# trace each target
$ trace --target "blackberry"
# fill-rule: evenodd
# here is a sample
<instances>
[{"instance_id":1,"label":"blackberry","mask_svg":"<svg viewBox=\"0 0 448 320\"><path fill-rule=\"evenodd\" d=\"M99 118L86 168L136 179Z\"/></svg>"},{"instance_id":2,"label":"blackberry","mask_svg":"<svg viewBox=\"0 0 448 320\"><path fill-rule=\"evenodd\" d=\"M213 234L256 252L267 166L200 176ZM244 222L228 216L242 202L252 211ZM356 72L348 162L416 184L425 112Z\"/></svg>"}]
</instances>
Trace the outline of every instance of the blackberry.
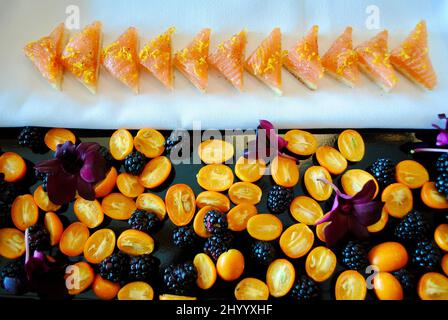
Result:
<instances>
[{"instance_id":1,"label":"blackberry","mask_svg":"<svg viewBox=\"0 0 448 320\"><path fill-rule=\"evenodd\" d=\"M276 253L275 247L269 242L265 241L255 241L251 246L251 257L252 257L254 261L263 266L267 266L275 259Z\"/></svg>"},{"instance_id":2,"label":"blackberry","mask_svg":"<svg viewBox=\"0 0 448 320\"><path fill-rule=\"evenodd\" d=\"M135 152L132 152L125 158L124 163L124 168L126 172L131 174L134 175L140 175L140 174L143 170L143 169L147 162L147 158L141 153L137 151L133 151Z\"/></svg>"},{"instance_id":3,"label":"blackberry","mask_svg":"<svg viewBox=\"0 0 448 320\"><path fill-rule=\"evenodd\" d=\"M277 214L281 213L288 209L293 199L293 192L291 189L285 188L281 186L273 186L268 193L267 206L270 212Z\"/></svg>"},{"instance_id":4,"label":"blackberry","mask_svg":"<svg viewBox=\"0 0 448 320\"><path fill-rule=\"evenodd\" d=\"M0 203L0 228L2 228L8 226L10 221L10 216L11 206L12 205L1 202Z\"/></svg>"},{"instance_id":5,"label":"blackberry","mask_svg":"<svg viewBox=\"0 0 448 320\"><path fill-rule=\"evenodd\" d=\"M45 132L42 128L36 127L24 127L21 131L18 136L18 142L20 146L26 147L32 150L33 152L38 153L42 152L46 150L46 146L44 142L44 138Z\"/></svg>"},{"instance_id":6,"label":"blackberry","mask_svg":"<svg viewBox=\"0 0 448 320\"><path fill-rule=\"evenodd\" d=\"M204 252L208 255L216 262L220 255L230 249L233 241L233 235L229 232L223 232L225 233L211 235L204 243Z\"/></svg>"},{"instance_id":7,"label":"blackberry","mask_svg":"<svg viewBox=\"0 0 448 320\"><path fill-rule=\"evenodd\" d=\"M27 278L26 280L26 275L23 262L20 260L15 260L10 262L1 268L0 273L0 287L13 294L19 294L24 293L26 286Z\"/></svg>"},{"instance_id":8,"label":"blackberry","mask_svg":"<svg viewBox=\"0 0 448 320\"><path fill-rule=\"evenodd\" d=\"M446 173L440 174L437 178L435 185L438 192L444 194L448 197L448 172Z\"/></svg>"},{"instance_id":9,"label":"blackberry","mask_svg":"<svg viewBox=\"0 0 448 320\"><path fill-rule=\"evenodd\" d=\"M223 213L217 210L209 210L205 215L204 220L204 224L207 231L213 234L220 233L228 229L228 223L226 214Z\"/></svg>"},{"instance_id":10,"label":"blackberry","mask_svg":"<svg viewBox=\"0 0 448 320\"><path fill-rule=\"evenodd\" d=\"M144 254L146 255L135 256L130 259L129 268L129 280L134 281L142 281L149 282L155 279L158 273L158 269L160 264L160 262L157 258L150 254Z\"/></svg>"},{"instance_id":11,"label":"blackberry","mask_svg":"<svg viewBox=\"0 0 448 320\"><path fill-rule=\"evenodd\" d=\"M116 167L120 166L118 164L119 162L113 158L108 148L103 146L101 146L99 150L100 153L106 161L107 166L110 167Z\"/></svg>"},{"instance_id":12,"label":"blackberry","mask_svg":"<svg viewBox=\"0 0 448 320\"><path fill-rule=\"evenodd\" d=\"M48 231L45 227L45 226L39 223L36 224L32 226L30 226L27 230L27 235L29 246L29 247L33 252L34 250L43 251L49 249L50 245L50 236Z\"/></svg>"},{"instance_id":13,"label":"blackberry","mask_svg":"<svg viewBox=\"0 0 448 320\"><path fill-rule=\"evenodd\" d=\"M164 282L167 288L171 291L176 294L185 294L193 289L197 278L197 272L194 266L191 262L186 262L181 264L175 265L170 265L164 270L163 277Z\"/></svg>"},{"instance_id":14,"label":"blackberry","mask_svg":"<svg viewBox=\"0 0 448 320\"><path fill-rule=\"evenodd\" d=\"M47 192L47 188L48 178L49 174L40 172L36 170L35 171L35 176L40 182L41 180L41 185L44 191Z\"/></svg>"},{"instance_id":15,"label":"blackberry","mask_svg":"<svg viewBox=\"0 0 448 320\"><path fill-rule=\"evenodd\" d=\"M8 182L4 180L4 174L0 172L0 202L11 205L10 204L14 201L16 197L20 195L20 191L22 191L18 188L17 184Z\"/></svg>"},{"instance_id":16,"label":"blackberry","mask_svg":"<svg viewBox=\"0 0 448 320\"><path fill-rule=\"evenodd\" d=\"M439 173L443 174L448 172L448 153L443 153L438 159L436 163L436 168Z\"/></svg>"},{"instance_id":17,"label":"blackberry","mask_svg":"<svg viewBox=\"0 0 448 320\"><path fill-rule=\"evenodd\" d=\"M196 234L193 229L189 226L183 226L181 227L177 227L173 230L172 237L173 242L176 247L185 248L192 248L196 242L197 238Z\"/></svg>"},{"instance_id":18,"label":"blackberry","mask_svg":"<svg viewBox=\"0 0 448 320\"><path fill-rule=\"evenodd\" d=\"M293 300L298 301L306 301L318 299L319 289L316 283L311 279L306 276L302 275L296 282L292 288L290 295Z\"/></svg>"},{"instance_id":19,"label":"blackberry","mask_svg":"<svg viewBox=\"0 0 448 320\"><path fill-rule=\"evenodd\" d=\"M418 268L423 271L432 271L437 268L440 264L441 259L442 255L440 250L434 242L428 240L424 240L417 243L416 247L414 250L412 258L413 264Z\"/></svg>"},{"instance_id":20,"label":"blackberry","mask_svg":"<svg viewBox=\"0 0 448 320\"><path fill-rule=\"evenodd\" d=\"M184 141L182 140L189 141L189 136L188 131L184 130L175 130L171 132L170 136L166 139L165 144L165 149L167 153L168 154L169 154L173 151L186 151L182 147L182 143L180 142ZM181 153L182 154L177 154L180 156L184 155Z\"/></svg>"},{"instance_id":21,"label":"blackberry","mask_svg":"<svg viewBox=\"0 0 448 320\"><path fill-rule=\"evenodd\" d=\"M110 281L117 283L124 283L125 280L128 274L129 268L129 256L121 252L117 252L104 259L99 265L99 270L101 277Z\"/></svg>"},{"instance_id":22,"label":"blackberry","mask_svg":"<svg viewBox=\"0 0 448 320\"><path fill-rule=\"evenodd\" d=\"M364 272L369 264L367 257L366 251L363 245L358 242L354 241L349 241L343 249L341 253L342 258L341 260L343 265L345 265L348 269L352 270L356 270L360 272Z\"/></svg>"},{"instance_id":23,"label":"blackberry","mask_svg":"<svg viewBox=\"0 0 448 320\"><path fill-rule=\"evenodd\" d=\"M129 220L128 219L128 224L132 227L130 228L149 233L150 233L154 231L159 227L160 223L160 221L155 214L146 211L141 209L136 209Z\"/></svg>"},{"instance_id":24,"label":"blackberry","mask_svg":"<svg viewBox=\"0 0 448 320\"><path fill-rule=\"evenodd\" d=\"M376 159L368 169L368 171L374 176L381 187L384 187L391 184L395 181L395 165L391 159L385 158Z\"/></svg>"},{"instance_id":25,"label":"blackberry","mask_svg":"<svg viewBox=\"0 0 448 320\"><path fill-rule=\"evenodd\" d=\"M393 272L393 274L399 281L404 291L409 293L412 292L415 286L415 280L414 275L410 273L408 269L400 269L400 270Z\"/></svg>"},{"instance_id":26,"label":"blackberry","mask_svg":"<svg viewBox=\"0 0 448 320\"><path fill-rule=\"evenodd\" d=\"M429 224L421 213L417 211L411 211L399 222L395 229L394 236L400 240L405 241L413 242L421 240L426 238L429 232Z\"/></svg>"}]
</instances>

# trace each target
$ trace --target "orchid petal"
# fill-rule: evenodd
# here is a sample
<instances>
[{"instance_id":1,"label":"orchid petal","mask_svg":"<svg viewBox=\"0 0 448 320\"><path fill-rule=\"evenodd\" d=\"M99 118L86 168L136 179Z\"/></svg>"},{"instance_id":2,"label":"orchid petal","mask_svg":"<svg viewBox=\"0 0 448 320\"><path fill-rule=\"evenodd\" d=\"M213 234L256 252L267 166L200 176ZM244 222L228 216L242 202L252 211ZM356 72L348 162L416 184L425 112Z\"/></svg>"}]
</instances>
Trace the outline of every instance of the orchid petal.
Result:
<instances>
[{"instance_id":1,"label":"orchid petal","mask_svg":"<svg viewBox=\"0 0 448 320\"><path fill-rule=\"evenodd\" d=\"M357 204L353 204L353 215L361 225L367 226L371 225L375 223L380 219L381 215L381 206L380 202L371 201L371 202Z\"/></svg>"},{"instance_id":2,"label":"orchid petal","mask_svg":"<svg viewBox=\"0 0 448 320\"><path fill-rule=\"evenodd\" d=\"M352 199L354 203L365 203L370 201L373 200L376 190L376 185L374 181L373 180L369 180L369 181L365 183L362 189L355 195L354 195Z\"/></svg>"},{"instance_id":3,"label":"orchid petal","mask_svg":"<svg viewBox=\"0 0 448 320\"><path fill-rule=\"evenodd\" d=\"M370 234L369 233L366 226L361 224L354 216L352 216L348 218L348 228L350 232L358 238L358 239L363 240L368 238Z\"/></svg>"},{"instance_id":4,"label":"orchid petal","mask_svg":"<svg viewBox=\"0 0 448 320\"><path fill-rule=\"evenodd\" d=\"M48 176L47 189L48 195L51 202L58 205L62 205L67 203L71 201L75 197L76 193L76 175L66 173L62 171L57 174Z\"/></svg>"},{"instance_id":5,"label":"orchid petal","mask_svg":"<svg viewBox=\"0 0 448 320\"><path fill-rule=\"evenodd\" d=\"M54 174L58 174L60 170L61 164L59 159L55 158L52 159L43 161L42 161L36 164L34 168L39 172L43 173Z\"/></svg>"},{"instance_id":6,"label":"orchid petal","mask_svg":"<svg viewBox=\"0 0 448 320\"><path fill-rule=\"evenodd\" d=\"M79 176L77 179L77 181L76 186L79 194L83 199L91 201L95 200L95 193L92 184L87 182L82 178Z\"/></svg>"},{"instance_id":7,"label":"orchid petal","mask_svg":"<svg viewBox=\"0 0 448 320\"><path fill-rule=\"evenodd\" d=\"M99 151L100 147L101 146L97 143L91 142L83 142L85 143L81 143L76 147L76 151L80 156L80 158L84 161L87 154L91 152L95 152Z\"/></svg>"},{"instance_id":8,"label":"orchid petal","mask_svg":"<svg viewBox=\"0 0 448 320\"><path fill-rule=\"evenodd\" d=\"M325 236L325 240L328 246L331 247L333 246L346 235L348 230L347 223L347 216L340 214L336 213L338 214L334 214L333 218L330 224L325 227L324 232Z\"/></svg>"},{"instance_id":9,"label":"orchid petal","mask_svg":"<svg viewBox=\"0 0 448 320\"><path fill-rule=\"evenodd\" d=\"M55 157L58 158L62 157L64 154L69 153L75 153L76 149L76 145L74 144L70 141L66 141L66 142L62 144L58 144L56 148Z\"/></svg>"},{"instance_id":10,"label":"orchid petal","mask_svg":"<svg viewBox=\"0 0 448 320\"><path fill-rule=\"evenodd\" d=\"M82 179L83 179L87 182L92 183L100 181L105 177L106 162L103 156L99 152L93 151L89 151L91 152L86 153L84 157L84 163L80 171L80 175Z\"/></svg>"}]
</instances>

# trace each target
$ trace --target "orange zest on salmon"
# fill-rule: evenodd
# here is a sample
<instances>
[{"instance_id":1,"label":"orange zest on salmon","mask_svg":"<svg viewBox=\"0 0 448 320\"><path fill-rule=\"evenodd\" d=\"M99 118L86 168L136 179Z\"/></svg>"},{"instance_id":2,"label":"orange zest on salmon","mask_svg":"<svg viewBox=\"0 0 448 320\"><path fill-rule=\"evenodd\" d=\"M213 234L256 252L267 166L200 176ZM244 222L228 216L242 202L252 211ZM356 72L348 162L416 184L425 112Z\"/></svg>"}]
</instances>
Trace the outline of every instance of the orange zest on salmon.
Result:
<instances>
[{"instance_id":1,"label":"orange zest on salmon","mask_svg":"<svg viewBox=\"0 0 448 320\"><path fill-rule=\"evenodd\" d=\"M271 33L248 58L245 63L246 70L268 86L278 95L282 95L282 79L281 75L282 59L283 53L281 49L281 32L279 28L275 28Z\"/></svg>"},{"instance_id":2,"label":"orange zest on salmon","mask_svg":"<svg viewBox=\"0 0 448 320\"><path fill-rule=\"evenodd\" d=\"M138 36L137 31L134 27L130 27L115 41L102 50L101 58L102 64L106 70L107 70L116 78L133 90L134 94L138 94L139 88L139 63L137 47L138 47Z\"/></svg>"},{"instance_id":3,"label":"orange zest on salmon","mask_svg":"<svg viewBox=\"0 0 448 320\"><path fill-rule=\"evenodd\" d=\"M102 26L101 22L97 21L89 25L79 32L73 35L65 47L62 54L61 59L63 66L69 71L95 95L96 92L98 77L100 55L101 39L102 38L101 31Z\"/></svg>"},{"instance_id":4,"label":"orange zest on salmon","mask_svg":"<svg viewBox=\"0 0 448 320\"><path fill-rule=\"evenodd\" d=\"M240 91L243 91L244 55L246 44L246 31L244 30L234 35L230 39L218 45L214 52L208 57L208 63L222 74L236 88Z\"/></svg>"},{"instance_id":5,"label":"orange zest on salmon","mask_svg":"<svg viewBox=\"0 0 448 320\"><path fill-rule=\"evenodd\" d=\"M301 39L297 43L287 54L284 58L283 63L285 67L289 72L306 85L310 89L315 91L318 87L318 83L324 74L324 69L322 65L318 50L318 33L319 27L315 25L311 29L306 36Z\"/></svg>"},{"instance_id":6,"label":"orange zest on salmon","mask_svg":"<svg viewBox=\"0 0 448 320\"><path fill-rule=\"evenodd\" d=\"M60 63L60 59L63 47L65 28L63 23L61 23L53 30L49 36L46 36L36 41L31 42L25 46L24 51L25 55L30 59L40 72L43 77L56 89L61 90L61 85L63 77L63 68Z\"/></svg>"},{"instance_id":7,"label":"orange zest on salmon","mask_svg":"<svg viewBox=\"0 0 448 320\"><path fill-rule=\"evenodd\" d=\"M187 78L202 92L206 91L208 84L208 64L207 59L209 52L210 36L211 30L207 28L200 31L189 45L175 54L174 60L174 64L179 71Z\"/></svg>"},{"instance_id":8,"label":"orange zest on salmon","mask_svg":"<svg viewBox=\"0 0 448 320\"><path fill-rule=\"evenodd\" d=\"M358 57L356 52L353 48L352 37L352 27L347 27L342 35L339 36L322 58L322 63L327 73L348 86L353 88L357 86L360 80L360 73L358 67Z\"/></svg>"},{"instance_id":9,"label":"orange zest on salmon","mask_svg":"<svg viewBox=\"0 0 448 320\"><path fill-rule=\"evenodd\" d=\"M173 76L172 53L171 38L175 30L174 26L168 29L168 30L149 41L139 53L140 63L143 67L151 73L167 88L171 90L173 89Z\"/></svg>"},{"instance_id":10,"label":"orange zest on salmon","mask_svg":"<svg viewBox=\"0 0 448 320\"><path fill-rule=\"evenodd\" d=\"M358 63L361 70L385 91L388 92L396 86L398 79L395 71L390 62L390 56L388 50L388 31L384 30L374 37L358 46L355 50L358 54Z\"/></svg>"},{"instance_id":11,"label":"orange zest on salmon","mask_svg":"<svg viewBox=\"0 0 448 320\"><path fill-rule=\"evenodd\" d=\"M418 85L426 89L430 90L434 89L437 84L437 76L433 67L429 56L427 26L425 21L420 21L408 37L403 41L399 47L393 50L390 59L393 66L401 73Z\"/></svg>"}]
</instances>

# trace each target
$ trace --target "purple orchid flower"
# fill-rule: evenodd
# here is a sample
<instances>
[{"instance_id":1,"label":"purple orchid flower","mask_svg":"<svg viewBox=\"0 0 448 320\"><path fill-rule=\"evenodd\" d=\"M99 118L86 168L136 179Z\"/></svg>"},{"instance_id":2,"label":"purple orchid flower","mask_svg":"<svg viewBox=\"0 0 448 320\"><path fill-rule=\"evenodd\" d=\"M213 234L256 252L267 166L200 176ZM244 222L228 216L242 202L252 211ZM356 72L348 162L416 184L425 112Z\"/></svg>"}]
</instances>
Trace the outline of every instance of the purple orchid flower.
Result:
<instances>
[{"instance_id":1,"label":"purple orchid flower","mask_svg":"<svg viewBox=\"0 0 448 320\"><path fill-rule=\"evenodd\" d=\"M278 135L276 130L272 123L266 120L260 120L256 135L256 139L249 142L248 147L244 152L244 157L251 159L257 159L262 158L264 159L274 157L277 155L297 161L297 159L289 155L282 152L286 147L288 143L285 139Z\"/></svg>"},{"instance_id":2,"label":"purple orchid flower","mask_svg":"<svg viewBox=\"0 0 448 320\"><path fill-rule=\"evenodd\" d=\"M366 239L369 235L367 227L377 222L381 216L381 204L377 201L373 201L376 186L373 180L368 181L358 193L353 196L349 196L340 192L338 188L332 183L324 179L319 179L323 182L332 186L336 193L336 195L331 212L315 224L317 225L326 222L331 222L324 229L326 243L331 248L349 232L359 239Z\"/></svg>"},{"instance_id":3,"label":"purple orchid flower","mask_svg":"<svg viewBox=\"0 0 448 320\"><path fill-rule=\"evenodd\" d=\"M445 120L445 127L444 129L439 126L440 125L434 124L433 123L433 127L439 130L440 132L437 137L437 140L436 145L440 147L448 146L448 119L446 115L447 114L439 114L438 116L440 120Z\"/></svg>"},{"instance_id":4,"label":"purple orchid flower","mask_svg":"<svg viewBox=\"0 0 448 320\"><path fill-rule=\"evenodd\" d=\"M39 172L48 174L47 188L49 199L54 203L58 205L62 205L71 201L75 196L77 192L83 198L87 200L95 200L94 185L105 177L107 168L106 161L100 152L100 145L97 143L81 143L76 145L69 141L59 145L58 144L54 159L40 162L34 168Z\"/></svg>"}]
</instances>

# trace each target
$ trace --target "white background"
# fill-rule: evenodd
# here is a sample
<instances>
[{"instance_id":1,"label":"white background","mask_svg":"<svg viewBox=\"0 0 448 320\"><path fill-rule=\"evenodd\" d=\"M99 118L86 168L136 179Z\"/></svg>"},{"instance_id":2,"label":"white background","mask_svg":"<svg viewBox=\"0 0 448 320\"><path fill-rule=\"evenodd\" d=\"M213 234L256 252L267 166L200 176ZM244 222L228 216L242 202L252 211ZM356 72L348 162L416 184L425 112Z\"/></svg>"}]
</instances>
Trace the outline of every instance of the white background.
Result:
<instances>
[{"instance_id":1,"label":"white background","mask_svg":"<svg viewBox=\"0 0 448 320\"><path fill-rule=\"evenodd\" d=\"M448 1L348 0L325 1L261 0L246 1L234 0L174 0L152 1L122 0L118 1L48 0L31 1L23 0L0 0L0 126L36 125L87 128L150 127L169 129L178 127L191 128L193 121L201 121L202 128L254 128L259 119L269 119L279 128L428 128L440 112L448 112ZM23 54L22 49L25 44L46 35L59 23L66 20L65 8L71 4L79 5L81 15L81 27L95 20L102 20L104 28L104 46L112 41L131 25L138 28L141 40L145 42L171 26L175 26L177 30L173 40L174 51L185 46L202 27L213 28L211 49L244 27L248 28L248 55L274 27L281 27L283 34L283 49L289 49L314 23L320 26L320 51L322 55L347 25L353 26L355 45L373 36L380 30L367 30L365 22L367 18L366 7L373 4L379 6L381 28L390 29L391 47L396 46L413 28L420 19L427 20L430 36L430 52L440 83L434 92L424 92L401 76L397 89L386 95L363 75L361 87L352 90L326 76L321 83L319 91L313 93L283 70L284 96L278 97L246 72L245 79L246 92L240 93L215 72L211 72L208 92L202 95L176 70L174 92L169 92L146 72L141 75L141 94L137 96L101 69L98 95L92 95L70 75L66 74L62 92L53 91Z\"/></svg>"}]
</instances>

